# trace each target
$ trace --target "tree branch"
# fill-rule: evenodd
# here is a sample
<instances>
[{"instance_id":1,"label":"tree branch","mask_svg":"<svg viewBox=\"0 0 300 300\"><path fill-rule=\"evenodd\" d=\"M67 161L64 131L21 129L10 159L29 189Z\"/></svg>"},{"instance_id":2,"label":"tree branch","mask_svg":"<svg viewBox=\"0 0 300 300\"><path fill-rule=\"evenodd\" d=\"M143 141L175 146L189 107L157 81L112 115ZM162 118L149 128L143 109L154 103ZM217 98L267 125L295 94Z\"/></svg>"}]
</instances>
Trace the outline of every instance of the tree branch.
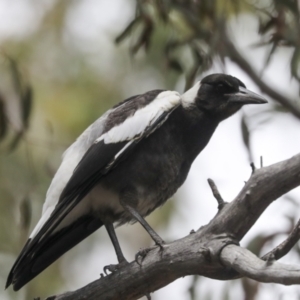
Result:
<instances>
[{"instance_id":1,"label":"tree branch","mask_svg":"<svg viewBox=\"0 0 300 300\"><path fill-rule=\"evenodd\" d=\"M256 280L260 282L273 283L278 283L286 285L296 284L300 284L300 266L289 265L281 263L275 261L269 262L264 261L260 259L250 251L244 248L234 245L229 245L223 249L220 259L225 266L232 268L238 272L243 276Z\"/></svg>"},{"instance_id":2,"label":"tree branch","mask_svg":"<svg viewBox=\"0 0 300 300\"><path fill-rule=\"evenodd\" d=\"M285 241L284 241L279 245L271 251L264 255L261 259L266 261L267 260L273 259L277 260L286 255L299 240L300 238L300 220L299 220L294 228Z\"/></svg>"},{"instance_id":3,"label":"tree branch","mask_svg":"<svg viewBox=\"0 0 300 300\"><path fill-rule=\"evenodd\" d=\"M230 244L237 244L244 236L270 204L279 197L294 188L300 185L300 153L290 159L256 170L235 199L231 202L226 204L206 226L202 227L192 234L166 245L162 253L157 247L153 247L143 261L142 265L133 262L114 273L99 279L76 291L52 297L51 299L59 300L100 299L136 299L165 286L180 277L194 274L221 280L225 280L247 276L261 281L276 282L285 284L300 283L300 267L292 267L281 264L276 266L271 262L263 262L247 253L237 246L234 247ZM257 276L247 267L251 259L256 262ZM278 276L279 270L285 274L281 282ZM274 265L272 269L264 270L266 264ZM236 264L237 259L243 266L239 269Z\"/></svg>"}]
</instances>

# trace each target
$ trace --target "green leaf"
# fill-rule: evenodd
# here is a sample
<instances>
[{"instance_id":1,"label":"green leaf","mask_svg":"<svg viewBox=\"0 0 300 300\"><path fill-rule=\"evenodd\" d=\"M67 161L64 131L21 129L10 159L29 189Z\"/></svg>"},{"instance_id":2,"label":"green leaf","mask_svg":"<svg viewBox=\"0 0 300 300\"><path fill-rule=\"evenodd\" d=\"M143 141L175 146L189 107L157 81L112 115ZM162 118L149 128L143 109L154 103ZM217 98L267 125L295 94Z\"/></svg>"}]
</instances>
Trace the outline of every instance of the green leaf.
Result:
<instances>
[{"instance_id":1,"label":"green leaf","mask_svg":"<svg viewBox=\"0 0 300 300\"><path fill-rule=\"evenodd\" d=\"M137 17L129 23L129 25L125 28L123 32L115 38L115 41L117 44L121 42L127 37L131 34L132 31L141 20L142 18L139 16Z\"/></svg>"},{"instance_id":2,"label":"green leaf","mask_svg":"<svg viewBox=\"0 0 300 300\"><path fill-rule=\"evenodd\" d=\"M133 54L137 53L139 49L143 46L144 46L146 50L148 49L150 45L150 41L151 37L154 27L153 21L149 18L144 19L144 27L140 36L138 40L131 50L132 54Z\"/></svg>"},{"instance_id":3,"label":"green leaf","mask_svg":"<svg viewBox=\"0 0 300 300\"><path fill-rule=\"evenodd\" d=\"M291 59L290 65L291 69L291 74L296 80L300 82L299 70L300 54L300 50L299 48L295 48L293 55Z\"/></svg>"},{"instance_id":4,"label":"green leaf","mask_svg":"<svg viewBox=\"0 0 300 300\"><path fill-rule=\"evenodd\" d=\"M174 59L169 59L168 62L168 67L178 72L178 73L182 73L183 71L183 69L181 65L178 60Z\"/></svg>"},{"instance_id":5,"label":"green leaf","mask_svg":"<svg viewBox=\"0 0 300 300\"><path fill-rule=\"evenodd\" d=\"M5 107L4 102L1 94L0 97L0 140L2 140L5 136L7 132L7 121L5 111Z\"/></svg>"},{"instance_id":6,"label":"green leaf","mask_svg":"<svg viewBox=\"0 0 300 300\"><path fill-rule=\"evenodd\" d=\"M31 206L31 202L29 198L27 197L26 197L21 201L20 206L20 225L21 229L27 232L28 232L30 226L32 213Z\"/></svg>"},{"instance_id":7,"label":"green leaf","mask_svg":"<svg viewBox=\"0 0 300 300\"><path fill-rule=\"evenodd\" d=\"M24 128L27 129L29 124L29 120L32 108L33 98L33 94L32 89L30 86L26 86L25 90L24 95L21 100L22 100L22 104L21 102L22 108L22 117Z\"/></svg>"}]
</instances>

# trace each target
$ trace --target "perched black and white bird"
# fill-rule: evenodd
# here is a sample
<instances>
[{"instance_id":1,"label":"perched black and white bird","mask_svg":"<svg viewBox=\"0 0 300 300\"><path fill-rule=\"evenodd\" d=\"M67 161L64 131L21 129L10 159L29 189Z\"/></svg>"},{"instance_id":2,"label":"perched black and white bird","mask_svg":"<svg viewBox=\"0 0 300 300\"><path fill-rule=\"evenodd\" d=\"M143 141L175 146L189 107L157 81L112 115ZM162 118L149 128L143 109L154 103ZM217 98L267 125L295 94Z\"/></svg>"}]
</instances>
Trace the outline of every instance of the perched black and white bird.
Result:
<instances>
[{"instance_id":1,"label":"perched black and white bird","mask_svg":"<svg viewBox=\"0 0 300 300\"><path fill-rule=\"evenodd\" d=\"M75 142L64 153L62 163L54 177L48 190L41 218L37 224L12 268L8 277L6 287L12 284L14 290L18 290L36 276L67 251L98 229L104 225L112 241L120 264L127 263L123 255L114 230L114 224L121 225L125 223L138 221L148 232L157 245L162 245L164 242L143 218L171 197L184 182L194 160L207 144L219 123L236 112L245 104L259 104L267 102L264 98L246 89L245 85L237 78L223 74L211 74L182 95L175 91L155 90L126 99L108 111L83 132Z\"/></svg>"}]
</instances>

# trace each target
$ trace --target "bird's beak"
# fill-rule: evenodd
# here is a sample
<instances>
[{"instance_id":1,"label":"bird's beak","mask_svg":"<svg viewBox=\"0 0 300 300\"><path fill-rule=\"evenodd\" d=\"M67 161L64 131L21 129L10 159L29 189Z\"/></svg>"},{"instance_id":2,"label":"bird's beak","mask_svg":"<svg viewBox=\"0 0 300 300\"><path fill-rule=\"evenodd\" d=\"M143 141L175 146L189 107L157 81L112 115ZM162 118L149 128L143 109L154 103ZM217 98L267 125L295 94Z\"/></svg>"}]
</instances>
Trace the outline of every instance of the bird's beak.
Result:
<instances>
[{"instance_id":1,"label":"bird's beak","mask_svg":"<svg viewBox=\"0 0 300 300\"><path fill-rule=\"evenodd\" d=\"M229 97L228 102L244 105L245 104L263 104L268 102L265 98L243 87L239 87L239 92L236 92L238 93L228 95Z\"/></svg>"}]
</instances>

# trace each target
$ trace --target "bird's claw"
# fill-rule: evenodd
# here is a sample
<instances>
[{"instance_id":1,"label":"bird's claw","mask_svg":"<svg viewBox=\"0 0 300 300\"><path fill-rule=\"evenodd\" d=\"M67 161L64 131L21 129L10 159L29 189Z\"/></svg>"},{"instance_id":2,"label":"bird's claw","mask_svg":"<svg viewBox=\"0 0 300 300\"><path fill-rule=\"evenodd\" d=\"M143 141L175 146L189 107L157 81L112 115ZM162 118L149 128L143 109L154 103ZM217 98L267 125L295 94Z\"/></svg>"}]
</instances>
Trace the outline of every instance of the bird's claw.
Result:
<instances>
[{"instance_id":1,"label":"bird's claw","mask_svg":"<svg viewBox=\"0 0 300 300\"><path fill-rule=\"evenodd\" d=\"M164 241L163 240L158 243L156 243L156 245L148 248L141 249L136 253L135 257L135 261L141 266L144 259L150 251L157 248L157 246L160 248L159 250L162 256L163 251L166 245Z\"/></svg>"},{"instance_id":2,"label":"bird's claw","mask_svg":"<svg viewBox=\"0 0 300 300\"><path fill-rule=\"evenodd\" d=\"M123 262L122 262L118 264L112 264L105 266L104 266L103 270L106 276L107 275L109 274L108 271L111 273L113 273L120 270L123 267L128 264L130 264L126 261L125 261Z\"/></svg>"},{"instance_id":3,"label":"bird's claw","mask_svg":"<svg viewBox=\"0 0 300 300\"><path fill-rule=\"evenodd\" d=\"M158 245L160 249L159 248L160 254L160 256L162 259L164 248L165 250L166 244L163 240L161 243L157 243L157 245Z\"/></svg>"},{"instance_id":4,"label":"bird's claw","mask_svg":"<svg viewBox=\"0 0 300 300\"><path fill-rule=\"evenodd\" d=\"M158 242L156 242L156 245L160 247L160 250L163 251L164 249L164 247L166 243L162 240Z\"/></svg>"},{"instance_id":5,"label":"bird's claw","mask_svg":"<svg viewBox=\"0 0 300 300\"><path fill-rule=\"evenodd\" d=\"M108 265L103 268L103 270L106 276L107 274L108 276L108 271L112 273L118 270L118 268L119 270L118 265L116 265L110 264L112 265Z\"/></svg>"},{"instance_id":6,"label":"bird's claw","mask_svg":"<svg viewBox=\"0 0 300 300\"><path fill-rule=\"evenodd\" d=\"M153 247L151 248L147 248L141 249L136 253L135 257L135 261L141 266L144 259L148 253L149 252L153 249ZM141 258L141 260L138 259Z\"/></svg>"}]
</instances>

